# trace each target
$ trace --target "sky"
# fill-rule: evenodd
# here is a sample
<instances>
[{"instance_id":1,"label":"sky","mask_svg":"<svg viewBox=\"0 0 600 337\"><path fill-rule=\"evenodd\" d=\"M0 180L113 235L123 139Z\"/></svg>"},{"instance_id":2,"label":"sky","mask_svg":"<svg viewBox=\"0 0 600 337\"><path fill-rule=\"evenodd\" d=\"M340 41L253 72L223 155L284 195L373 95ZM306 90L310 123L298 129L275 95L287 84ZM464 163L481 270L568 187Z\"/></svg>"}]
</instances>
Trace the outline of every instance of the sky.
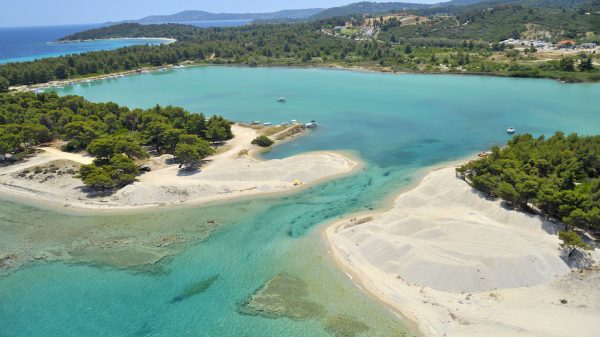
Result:
<instances>
[{"instance_id":1,"label":"sky","mask_svg":"<svg viewBox=\"0 0 600 337\"><path fill-rule=\"evenodd\" d=\"M338 6L360 1L361 0L285 0L187 0L0 0L0 26L6 27L15 26L35 26L92 23L99 23L131 19L137 19L150 15L158 15L173 14L183 10L203 10L211 12L230 12L234 13L249 12L269 12L283 9L324 8ZM402 0L402 2L435 2L431 0Z\"/></svg>"}]
</instances>

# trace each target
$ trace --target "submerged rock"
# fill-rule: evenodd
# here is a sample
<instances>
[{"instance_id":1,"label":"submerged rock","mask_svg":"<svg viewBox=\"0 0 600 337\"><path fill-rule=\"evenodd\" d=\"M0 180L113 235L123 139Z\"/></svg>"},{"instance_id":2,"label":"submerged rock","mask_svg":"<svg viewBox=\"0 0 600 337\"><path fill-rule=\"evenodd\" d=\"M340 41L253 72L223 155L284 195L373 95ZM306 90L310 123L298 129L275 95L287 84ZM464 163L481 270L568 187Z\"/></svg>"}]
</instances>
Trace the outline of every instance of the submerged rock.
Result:
<instances>
[{"instance_id":1,"label":"submerged rock","mask_svg":"<svg viewBox=\"0 0 600 337\"><path fill-rule=\"evenodd\" d=\"M350 316L344 315L336 315L328 318L323 322L326 331L336 337L353 337L358 336L370 329L369 326L361 322Z\"/></svg>"},{"instance_id":2,"label":"submerged rock","mask_svg":"<svg viewBox=\"0 0 600 337\"><path fill-rule=\"evenodd\" d=\"M319 304L309 299L309 294L307 286L305 282L299 278L285 273L280 273L268 282L239 307L238 311L243 314L253 315L257 315L269 318L274 318L287 317L293 319L301 319L318 318L324 315L325 309Z\"/></svg>"},{"instance_id":3,"label":"submerged rock","mask_svg":"<svg viewBox=\"0 0 600 337\"><path fill-rule=\"evenodd\" d=\"M208 289L219 277L219 275L215 275L213 276L202 280L196 283L191 285L184 290L181 294L172 299L172 303L181 301L198 294L202 293Z\"/></svg>"},{"instance_id":4,"label":"submerged rock","mask_svg":"<svg viewBox=\"0 0 600 337\"><path fill-rule=\"evenodd\" d=\"M77 248L69 251L70 261L76 263L85 263L98 266L105 266L120 269L139 267L146 265L156 264L164 258L172 254L170 251L155 247L130 244L122 247L93 247Z\"/></svg>"}]
</instances>

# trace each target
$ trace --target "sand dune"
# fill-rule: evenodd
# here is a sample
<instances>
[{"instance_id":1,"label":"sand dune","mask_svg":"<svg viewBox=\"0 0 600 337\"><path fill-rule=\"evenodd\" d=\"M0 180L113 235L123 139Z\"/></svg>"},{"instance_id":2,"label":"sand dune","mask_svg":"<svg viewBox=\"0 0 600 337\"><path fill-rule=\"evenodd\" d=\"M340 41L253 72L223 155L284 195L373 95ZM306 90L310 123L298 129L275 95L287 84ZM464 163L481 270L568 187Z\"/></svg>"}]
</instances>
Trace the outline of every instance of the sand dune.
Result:
<instances>
[{"instance_id":1,"label":"sand dune","mask_svg":"<svg viewBox=\"0 0 600 337\"><path fill-rule=\"evenodd\" d=\"M559 243L554 225L540 218L504 208L496 201L486 200L456 176L452 167L432 172L424 178L420 185L399 197L391 210L373 216L372 220L345 220L328 227L327 236L338 261L367 289L417 323L424 335L431 336L596 336L600 328L600 285L597 271L574 275L561 258ZM567 304L560 303L560 299L567 299ZM567 286L577 283L577 287Z\"/></svg>"}]
</instances>

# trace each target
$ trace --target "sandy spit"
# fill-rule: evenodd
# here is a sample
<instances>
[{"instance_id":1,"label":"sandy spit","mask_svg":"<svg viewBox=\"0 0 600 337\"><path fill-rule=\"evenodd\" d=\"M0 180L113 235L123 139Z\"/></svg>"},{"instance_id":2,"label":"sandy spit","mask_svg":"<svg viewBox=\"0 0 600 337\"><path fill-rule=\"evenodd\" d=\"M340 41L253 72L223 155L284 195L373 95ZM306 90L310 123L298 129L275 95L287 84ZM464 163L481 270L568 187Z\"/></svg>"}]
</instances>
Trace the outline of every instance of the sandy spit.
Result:
<instances>
[{"instance_id":1,"label":"sandy spit","mask_svg":"<svg viewBox=\"0 0 600 337\"><path fill-rule=\"evenodd\" d=\"M429 172L418 186L398 197L389 211L342 220L327 227L324 234L337 261L359 286L416 324L424 336L533 336L538 337L557 336L597 336L600 329L600 271L596 268L590 271L571 271L560 257L560 249L556 225L541 218L504 208L498 201L488 200L455 176L453 166ZM598 260L598 249L591 254Z\"/></svg>"},{"instance_id":2,"label":"sandy spit","mask_svg":"<svg viewBox=\"0 0 600 337\"><path fill-rule=\"evenodd\" d=\"M0 168L0 193L10 197L23 198L51 205L81 209L114 209L129 210L179 204L194 204L225 201L236 198L297 190L325 180L349 173L359 166L359 162L334 152L321 152L307 153L277 160L262 160L253 155L258 149L249 143L256 137L259 131L250 128L234 125L233 130L235 138L225 144L217 154L208 158L198 171L188 172L180 170L177 164L170 164L168 155L153 158L149 161L152 171L141 175L137 182L127 186L111 195L91 197L86 191L81 181L72 175L45 173L52 164L63 166L67 163L71 165L88 164L94 158L81 154L66 153L51 147L41 148L42 153L23 163ZM302 185L295 184L298 180ZM36 167L38 172L34 175Z\"/></svg>"}]
</instances>

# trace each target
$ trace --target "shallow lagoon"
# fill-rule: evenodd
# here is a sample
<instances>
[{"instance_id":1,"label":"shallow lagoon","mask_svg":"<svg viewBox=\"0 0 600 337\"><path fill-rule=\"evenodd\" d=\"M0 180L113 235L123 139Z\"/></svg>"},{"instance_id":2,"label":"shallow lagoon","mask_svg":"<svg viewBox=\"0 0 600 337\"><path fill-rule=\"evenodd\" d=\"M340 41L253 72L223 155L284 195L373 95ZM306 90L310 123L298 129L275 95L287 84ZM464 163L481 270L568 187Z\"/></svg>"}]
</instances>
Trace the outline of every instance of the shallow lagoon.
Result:
<instances>
[{"instance_id":1,"label":"shallow lagoon","mask_svg":"<svg viewBox=\"0 0 600 337\"><path fill-rule=\"evenodd\" d=\"M86 264L39 263L0 280L0 323L6 336L90 335L107 336L325 336L336 330L332 326L347 319L367 325L351 324L365 336L388 336L402 333L402 322L359 290L335 265L327 253L317 225L346 214L385 206L388 198L415 180L424 169L442 162L457 159L506 141L505 129L512 125L520 132L549 135L558 129L590 134L600 133L600 84L564 84L553 81L462 76L396 75L313 69L214 67L196 67L134 76L79 85L61 90L60 94L78 94L94 101L113 101L131 106L149 107L157 103L183 106L192 111L219 114L238 121L256 120L277 122L295 119L306 121L316 119L321 126L304 137L276 148L264 157L275 158L313 150L350 150L366 162L365 170L348 177L319 185L294 195L233 202L232 204L168 209L139 215L75 216L0 201L0 230L44 222L58 231L65 226L97 227L100 231L108 223L143 229L145 225L171 227L185 237L190 229L182 229L175 224L205 224L208 219L215 219L220 226L204 241L190 241L183 252L146 270L123 270ZM317 316L304 319L270 318L240 314L240 308L256 290L281 273L300 279L308 294L303 301L322 308ZM287 96L288 103L276 103L278 96Z\"/></svg>"}]
</instances>

